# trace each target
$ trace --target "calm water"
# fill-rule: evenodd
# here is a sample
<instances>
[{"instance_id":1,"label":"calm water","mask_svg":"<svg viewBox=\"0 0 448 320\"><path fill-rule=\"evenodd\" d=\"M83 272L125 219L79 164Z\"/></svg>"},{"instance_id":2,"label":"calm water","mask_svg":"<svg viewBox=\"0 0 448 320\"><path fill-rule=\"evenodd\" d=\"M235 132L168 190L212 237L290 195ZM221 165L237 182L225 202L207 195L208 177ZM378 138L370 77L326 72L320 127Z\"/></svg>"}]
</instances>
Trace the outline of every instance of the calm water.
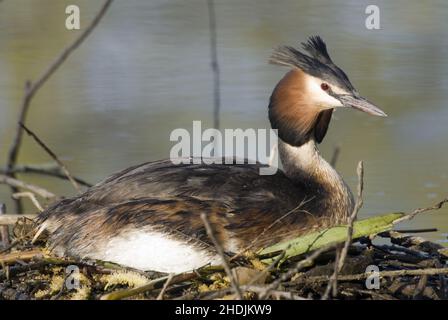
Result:
<instances>
[{"instance_id":1,"label":"calm water","mask_svg":"<svg viewBox=\"0 0 448 320\"><path fill-rule=\"evenodd\" d=\"M218 51L222 80L221 126L225 128L267 128L267 102L272 89L286 70L266 64L272 48L279 44L296 44L310 35L319 34L326 40L334 61L345 70L358 90L388 113L387 120L348 110L337 112L322 147L323 154L328 158L337 144L342 148L337 168L352 187L356 185L355 166L360 159L365 160L365 203L361 216L393 211L405 211L432 204L448 195L448 36L448 3L444 1L376 1L381 10L381 30L371 31L364 28L365 8L371 1L354 0L336 5L334 1L308 1L216 0ZM174 128L191 128L193 120L202 120L205 127L213 124L213 80L210 68L208 19L206 1L144 0L116 0L105 18L94 32L51 79L33 100L27 124L61 156L74 174L94 183L115 171L137 163L169 157L170 146L169 135ZM36 78L63 47L78 35L78 31L65 30L65 6L76 3L81 9L81 27L86 26L101 4L100 0L5 0L0 3L0 156L3 163L12 138L25 80ZM448 208L419 217L404 227L438 227L440 232L424 235L432 239L445 240L448 229ZM20 163L39 164L49 162L48 156L26 136L20 157ZM21 176L31 182L42 185L59 194L70 195L74 193L69 184L57 180ZM0 199L12 208L7 187L0 185Z\"/></svg>"}]
</instances>

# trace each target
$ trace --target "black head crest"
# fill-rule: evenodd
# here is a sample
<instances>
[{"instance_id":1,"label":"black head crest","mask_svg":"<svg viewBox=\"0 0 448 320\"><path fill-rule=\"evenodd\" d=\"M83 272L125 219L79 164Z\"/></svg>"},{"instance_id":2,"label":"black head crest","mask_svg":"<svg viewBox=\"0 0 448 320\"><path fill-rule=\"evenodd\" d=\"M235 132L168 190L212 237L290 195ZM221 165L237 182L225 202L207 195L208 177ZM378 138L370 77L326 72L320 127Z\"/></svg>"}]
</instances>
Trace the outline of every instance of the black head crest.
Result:
<instances>
[{"instance_id":1,"label":"black head crest","mask_svg":"<svg viewBox=\"0 0 448 320\"><path fill-rule=\"evenodd\" d=\"M344 72L334 64L329 55L327 50L327 46L320 36L311 36L306 43L302 43L303 48L308 55L293 47L289 46L281 46L275 49L270 59L270 63L280 65L287 66L300 69L304 72L308 74L333 84L349 92L354 92L353 86Z\"/></svg>"},{"instance_id":2,"label":"black head crest","mask_svg":"<svg viewBox=\"0 0 448 320\"><path fill-rule=\"evenodd\" d=\"M328 53L327 48L325 43L320 36L311 36L306 43L302 43L303 48L316 59L322 63L327 64L331 64L333 63Z\"/></svg>"}]
</instances>

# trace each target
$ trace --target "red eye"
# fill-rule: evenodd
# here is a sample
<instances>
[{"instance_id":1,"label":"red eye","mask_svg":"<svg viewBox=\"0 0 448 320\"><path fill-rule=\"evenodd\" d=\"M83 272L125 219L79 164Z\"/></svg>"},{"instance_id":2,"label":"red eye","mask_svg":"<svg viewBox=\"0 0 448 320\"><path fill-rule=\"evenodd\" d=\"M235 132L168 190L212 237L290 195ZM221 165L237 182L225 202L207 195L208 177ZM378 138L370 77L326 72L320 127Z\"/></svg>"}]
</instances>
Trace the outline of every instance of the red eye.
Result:
<instances>
[{"instance_id":1,"label":"red eye","mask_svg":"<svg viewBox=\"0 0 448 320\"><path fill-rule=\"evenodd\" d=\"M326 83L322 83L321 85L321 89L325 91L329 90L329 85Z\"/></svg>"}]
</instances>

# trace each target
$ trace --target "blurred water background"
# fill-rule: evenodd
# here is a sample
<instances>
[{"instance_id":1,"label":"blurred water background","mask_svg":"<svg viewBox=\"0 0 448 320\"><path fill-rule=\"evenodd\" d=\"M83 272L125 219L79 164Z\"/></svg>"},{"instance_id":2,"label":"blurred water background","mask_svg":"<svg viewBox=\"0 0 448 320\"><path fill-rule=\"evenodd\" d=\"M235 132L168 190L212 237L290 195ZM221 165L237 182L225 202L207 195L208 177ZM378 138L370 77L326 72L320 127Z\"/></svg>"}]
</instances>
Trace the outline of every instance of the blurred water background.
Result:
<instances>
[{"instance_id":1,"label":"blurred water background","mask_svg":"<svg viewBox=\"0 0 448 320\"><path fill-rule=\"evenodd\" d=\"M367 30L364 25L366 7L371 1L323 1L215 0L218 54L221 71L221 128L268 128L267 105L272 89L286 69L266 63L272 48L280 44L296 45L311 35L319 34L325 39L334 61L344 69L359 92L385 110L389 117L384 119L349 110L337 111L321 151L329 159L336 144L342 148L337 167L353 189L356 185L356 163L365 159L365 203L360 217L393 211L405 211L432 204L448 195L448 3L444 1L374 1L381 11L381 30ZM201 120L204 128L213 126L213 76L210 65L209 24L206 0L116 0L95 31L38 93L33 100L27 123L65 162L74 174L94 183L114 172L134 164L169 157L171 131L176 128L192 128L192 120ZM1 163L5 162L15 129L25 81L36 79L61 50L80 33L65 30L65 7L72 3L81 8L81 27L86 26L103 2L99 0L5 0L0 3L0 149ZM403 227L423 228L436 227L440 232L423 235L433 240L444 241L448 228L448 208L422 215ZM49 158L29 137L25 137L18 161L23 164L49 163ZM71 195L75 193L70 184L55 179L20 175L23 179L43 186L59 194ZM0 184L0 201L13 208L8 187Z\"/></svg>"}]
</instances>

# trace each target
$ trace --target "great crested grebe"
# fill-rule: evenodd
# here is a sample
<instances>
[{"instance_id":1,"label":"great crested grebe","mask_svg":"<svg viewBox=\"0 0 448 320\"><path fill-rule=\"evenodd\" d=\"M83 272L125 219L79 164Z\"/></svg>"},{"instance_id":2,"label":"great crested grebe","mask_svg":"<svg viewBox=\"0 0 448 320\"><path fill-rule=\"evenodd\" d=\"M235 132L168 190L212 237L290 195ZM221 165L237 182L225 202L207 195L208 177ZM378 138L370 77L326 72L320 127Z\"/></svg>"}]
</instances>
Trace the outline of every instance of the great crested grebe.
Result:
<instances>
[{"instance_id":1,"label":"great crested grebe","mask_svg":"<svg viewBox=\"0 0 448 320\"><path fill-rule=\"evenodd\" d=\"M285 46L277 48L271 58L271 63L288 66L292 69L278 83L270 97L269 116L272 128L278 129L280 157L284 170L272 175L259 175L260 164L183 164L175 165L169 160L156 161L131 167L113 175L89 189L82 195L53 204L40 215L38 234L44 230L49 232L48 246L57 254L110 261L139 269L166 272L181 272L221 262L207 235L200 215L205 212L225 252L236 253L250 245L256 249L324 227L346 222L354 206L352 194L340 175L320 155L316 145L322 141L327 131L334 107L351 107L373 115L386 116L382 111L359 95L344 72L333 63L321 38L317 36L302 44L307 55L292 47Z\"/></svg>"}]
</instances>

